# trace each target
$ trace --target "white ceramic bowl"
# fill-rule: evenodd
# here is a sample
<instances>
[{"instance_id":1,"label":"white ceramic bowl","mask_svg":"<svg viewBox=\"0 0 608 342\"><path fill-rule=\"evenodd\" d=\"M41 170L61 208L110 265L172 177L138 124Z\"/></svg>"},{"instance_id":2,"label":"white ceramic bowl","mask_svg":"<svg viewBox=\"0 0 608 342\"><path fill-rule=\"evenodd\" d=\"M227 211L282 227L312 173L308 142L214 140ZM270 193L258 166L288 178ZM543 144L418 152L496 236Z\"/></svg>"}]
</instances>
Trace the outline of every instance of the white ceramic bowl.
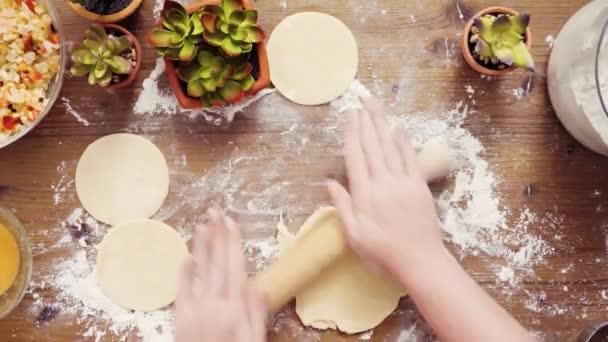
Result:
<instances>
[{"instance_id":1,"label":"white ceramic bowl","mask_svg":"<svg viewBox=\"0 0 608 342\"><path fill-rule=\"evenodd\" d=\"M65 36L58 12L52 0L39 0L39 2L45 5L52 19L55 30L59 33L60 41L60 67L54 78L49 85L47 92L48 103L42 112L34 122L21 128L18 132L1 141L0 142L0 149L9 145L18 140L25 135L41 122L50 111L57 99L61 90L66 65L67 53L67 47L65 43Z\"/></svg>"}]
</instances>

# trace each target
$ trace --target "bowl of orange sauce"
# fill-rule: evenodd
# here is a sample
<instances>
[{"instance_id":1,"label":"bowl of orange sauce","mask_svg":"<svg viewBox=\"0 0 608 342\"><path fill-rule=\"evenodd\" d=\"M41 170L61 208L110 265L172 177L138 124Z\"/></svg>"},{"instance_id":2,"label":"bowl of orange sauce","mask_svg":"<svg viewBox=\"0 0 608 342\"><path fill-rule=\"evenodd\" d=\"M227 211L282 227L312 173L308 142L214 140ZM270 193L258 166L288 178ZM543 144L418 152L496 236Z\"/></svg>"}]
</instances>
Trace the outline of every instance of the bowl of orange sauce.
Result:
<instances>
[{"instance_id":1,"label":"bowl of orange sauce","mask_svg":"<svg viewBox=\"0 0 608 342\"><path fill-rule=\"evenodd\" d=\"M30 242L22 225L16 217L9 211L0 207L0 319L7 315L21 302L29 284L32 272L32 256Z\"/></svg>"}]
</instances>

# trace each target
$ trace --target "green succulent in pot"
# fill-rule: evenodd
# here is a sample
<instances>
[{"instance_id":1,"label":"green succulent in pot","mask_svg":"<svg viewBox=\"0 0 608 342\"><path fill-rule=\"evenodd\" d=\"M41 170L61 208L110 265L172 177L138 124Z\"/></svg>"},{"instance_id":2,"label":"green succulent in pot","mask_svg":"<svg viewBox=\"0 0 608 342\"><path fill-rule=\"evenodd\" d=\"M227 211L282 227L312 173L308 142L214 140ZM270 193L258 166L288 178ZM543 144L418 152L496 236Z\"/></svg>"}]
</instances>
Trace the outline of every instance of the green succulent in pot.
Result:
<instances>
[{"instance_id":1,"label":"green succulent in pot","mask_svg":"<svg viewBox=\"0 0 608 342\"><path fill-rule=\"evenodd\" d=\"M118 75L129 75L133 71L134 55L133 42L127 35L117 36L107 34L103 27L98 25L94 25L85 31L85 39L71 49L71 59L74 63L70 70L72 75L77 76L84 76L88 75L88 81L90 85L97 85L105 87L111 84Z\"/></svg>"},{"instance_id":2,"label":"green succulent in pot","mask_svg":"<svg viewBox=\"0 0 608 342\"><path fill-rule=\"evenodd\" d=\"M494 15L487 14L474 19L474 24L471 31L470 43L474 44L473 54L476 59L486 64L495 66L498 69L503 69L514 65L520 68L535 71L536 66L528 48L525 43L524 38L525 33L530 21L530 14L524 14L513 15L503 14Z\"/></svg>"},{"instance_id":3,"label":"green succulent in pot","mask_svg":"<svg viewBox=\"0 0 608 342\"><path fill-rule=\"evenodd\" d=\"M162 16L162 28L156 28L148 35L148 40L156 49L160 54L167 57L172 60L178 60L185 63L189 62L195 58L197 54L199 44L203 42L203 29L199 11L189 15L186 9L180 4L174 1L166 1Z\"/></svg>"},{"instance_id":4,"label":"green succulent in pot","mask_svg":"<svg viewBox=\"0 0 608 342\"><path fill-rule=\"evenodd\" d=\"M252 52L253 44L261 42L265 38L265 33L257 24L258 15L257 11L244 9L242 0L221 0L220 5L207 5L202 10L200 16L204 30L203 35L205 42L212 46L219 47L224 54L231 57L238 56L242 54Z\"/></svg>"},{"instance_id":5,"label":"green succulent in pot","mask_svg":"<svg viewBox=\"0 0 608 342\"><path fill-rule=\"evenodd\" d=\"M255 80L251 74L253 67L250 63L234 64L221 55L217 55L210 51L204 50L199 53L197 59L191 63L180 65L177 70L177 77L187 84L187 92L189 96L196 97L200 97L202 102L206 106L220 105L226 103L232 103L240 101L245 93L253 87Z\"/></svg>"}]
</instances>

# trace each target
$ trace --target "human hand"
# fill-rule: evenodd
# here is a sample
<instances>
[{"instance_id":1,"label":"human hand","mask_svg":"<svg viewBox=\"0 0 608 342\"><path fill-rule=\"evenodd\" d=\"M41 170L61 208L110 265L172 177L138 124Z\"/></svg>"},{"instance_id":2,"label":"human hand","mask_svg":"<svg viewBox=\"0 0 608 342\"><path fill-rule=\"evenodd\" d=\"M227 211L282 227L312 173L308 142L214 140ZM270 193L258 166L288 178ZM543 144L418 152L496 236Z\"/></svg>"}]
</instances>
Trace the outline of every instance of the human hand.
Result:
<instances>
[{"instance_id":1,"label":"human hand","mask_svg":"<svg viewBox=\"0 0 608 342\"><path fill-rule=\"evenodd\" d=\"M416 269L424 269L424 261L436 255L440 255L444 248L439 223L431 193L416 160L416 153L404 135L399 134L388 128L383 107L373 98L364 99L364 109L351 115L351 121L345 131L345 154L346 166L350 187L350 194L338 182L332 182L329 187L330 193L342 223L343 230L352 249L360 256L370 263L379 267L394 277L402 281Z\"/></svg>"},{"instance_id":2,"label":"human hand","mask_svg":"<svg viewBox=\"0 0 608 342\"><path fill-rule=\"evenodd\" d=\"M185 263L180 274L178 293L176 301L176 341L181 342L201 341L258 342L265 341L265 321L267 314L265 304L261 294L248 287L243 258L241 252L239 229L233 220L214 210L210 210L208 225L197 228L194 234L192 256Z\"/></svg>"}]
</instances>

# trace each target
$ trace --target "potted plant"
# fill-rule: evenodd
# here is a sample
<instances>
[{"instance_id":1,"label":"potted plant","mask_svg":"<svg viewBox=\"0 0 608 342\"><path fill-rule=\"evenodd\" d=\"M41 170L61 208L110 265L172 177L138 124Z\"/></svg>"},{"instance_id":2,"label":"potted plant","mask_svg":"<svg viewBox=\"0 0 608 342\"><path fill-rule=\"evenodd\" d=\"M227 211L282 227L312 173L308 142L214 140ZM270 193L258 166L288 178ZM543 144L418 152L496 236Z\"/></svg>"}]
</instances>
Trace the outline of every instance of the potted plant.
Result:
<instances>
[{"instance_id":1,"label":"potted plant","mask_svg":"<svg viewBox=\"0 0 608 342\"><path fill-rule=\"evenodd\" d=\"M467 24L462 35L461 50L465 60L473 69L483 74L495 76L504 75L518 68L535 71L535 64L529 50L532 42L529 26L530 14L520 14L510 8L495 6L483 10L476 14Z\"/></svg>"},{"instance_id":2,"label":"potted plant","mask_svg":"<svg viewBox=\"0 0 608 342\"><path fill-rule=\"evenodd\" d=\"M253 10L253 3L249 0L226 0L201 2L186 8L176 2L166 0L158 27L148 35L148 40L164 58L169 81L179 103L184 109L194 109L227 104L240 101L243 97L255 94L270 85L269 66L264 42L265 34L257 22L257 11Z\"/></svg>"},{"instance_id":3,"label":"potted plant","mask_svg":"<svg viewBox=\"0 0 608 342\"><path fill-rule=\"evenodd\" d=\"M142 56L141 45L131 33L122 27L112 24L106 24L100 25L94 24L85 32L84 39L71 49L71 59L74 63L70 71L73 76L87 76L90 85L96 85L110 89L116 89L121 88L133 82L141 66Z\"/></svg>"},{"instance_id":4,"label":"potted plant","mask_svg":"<svg viewBox=\"0 0 608 342\"><path fill-rule=\"evenodd\" d=\"M102 23L115 23L126 18L135 12L140 6L143 0L67 0L68 5L78 14L85 19L93 22Z\"/></svg>"}]
</instances>

